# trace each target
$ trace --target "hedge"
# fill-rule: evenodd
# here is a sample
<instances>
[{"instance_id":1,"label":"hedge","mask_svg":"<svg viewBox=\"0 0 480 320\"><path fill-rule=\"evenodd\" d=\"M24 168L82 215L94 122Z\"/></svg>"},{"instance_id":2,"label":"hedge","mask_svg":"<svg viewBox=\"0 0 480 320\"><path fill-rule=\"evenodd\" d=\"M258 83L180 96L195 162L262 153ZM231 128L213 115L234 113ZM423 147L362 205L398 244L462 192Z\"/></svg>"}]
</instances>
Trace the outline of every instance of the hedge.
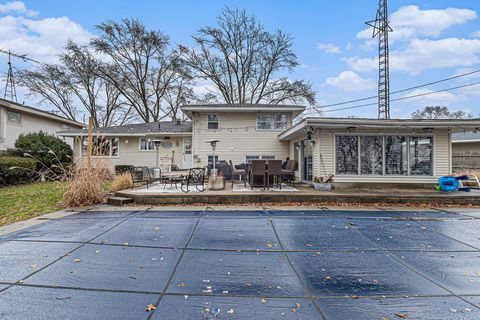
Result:
<instances>
[{"instance_id":1,"label":"hedge","mask_svg":"<svg viewBox=\"0 0 480 320\"><path fill-rule=\"evenodd\" d=\"M26 158L9 156L0 156L0 185L3 186L20 184L27 183L31 182L33 177L35 174L35 170L37 165L36 161L30 158Z\"/></svg>"}]
</instances>

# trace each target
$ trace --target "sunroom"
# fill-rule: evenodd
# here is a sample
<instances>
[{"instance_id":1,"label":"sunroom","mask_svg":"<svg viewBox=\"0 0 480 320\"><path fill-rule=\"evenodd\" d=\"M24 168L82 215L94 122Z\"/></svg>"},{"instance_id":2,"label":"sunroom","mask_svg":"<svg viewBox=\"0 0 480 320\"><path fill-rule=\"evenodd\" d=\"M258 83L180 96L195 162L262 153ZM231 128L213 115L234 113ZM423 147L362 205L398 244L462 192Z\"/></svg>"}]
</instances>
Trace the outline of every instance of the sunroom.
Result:
<instances>
[{"instance_id":1,"label":"sunroom","mask_svg":"<svg viewBox=\"0 0 480 320\"><path fill-rule=\"evenodd\" d=\"M429 187L436 182L438 178L452 173L452 162L451 133L480 128L480 120L394 120L323 118L306 118L280 135L278 139L290 141L290 156L299 160L298 176L304 181L312 181L315 177L334 175L336 187L370 187L376 184L383 186L387 184L395 185L400 184L404 186L412 185Z\"/></svg>"}]
</instances>

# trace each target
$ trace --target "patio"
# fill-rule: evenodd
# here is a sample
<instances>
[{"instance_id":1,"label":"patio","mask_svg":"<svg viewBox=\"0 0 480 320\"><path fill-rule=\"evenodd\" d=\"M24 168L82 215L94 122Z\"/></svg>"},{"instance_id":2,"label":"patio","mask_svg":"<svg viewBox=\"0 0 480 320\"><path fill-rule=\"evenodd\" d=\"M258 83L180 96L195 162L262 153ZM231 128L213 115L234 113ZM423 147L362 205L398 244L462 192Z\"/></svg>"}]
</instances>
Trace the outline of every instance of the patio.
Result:
<instances>
[{"instance_id":1,"label":"patio","mask_svg":"<svg viewBox=\"0 0 480 320\"><path fill-rule=\"evenodd\" d=\"M53 314L60 319L306 319L393 319L405 316L409 319L478 319L480 315L479 238L480 212L473 210L427 210L423 211L387 210L342 211L335 208L290 211L277 209L244 211L207 210L177 211L149 209L112 211L107 208L102 211L86 211L50 221L0 237L0 317L11 319L50 319ZM144 311L152 303L157 310Z\"/></svg>"}]
</instances>

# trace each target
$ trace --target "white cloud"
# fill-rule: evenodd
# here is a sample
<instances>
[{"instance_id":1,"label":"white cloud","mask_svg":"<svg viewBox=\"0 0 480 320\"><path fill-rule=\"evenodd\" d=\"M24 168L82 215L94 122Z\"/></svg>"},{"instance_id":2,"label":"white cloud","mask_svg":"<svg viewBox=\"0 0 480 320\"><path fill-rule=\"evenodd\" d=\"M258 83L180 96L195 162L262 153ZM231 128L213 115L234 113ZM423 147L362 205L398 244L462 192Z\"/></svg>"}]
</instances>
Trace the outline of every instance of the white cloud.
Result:
<instances>
[{"instance_id":1,"label":"white cloud","mask_svg":"<svg viewBox=\"0 0 480 320\"><path fill-rule=\"evenodd\" d=\"M403 71L412 74L418 74L425 70L437 68L462 67L468 67L480 63L480 39L469 39L448 38L439 40L427 40L413 39L404 50L397 50L390 53L390 62L391 70L396 71ZM344 60L356 71L363 72L374 70L377 66L377 58L366 58L352 57Z\"/></svg>"},{"instance_id":2,"label":"white cloud","mask_svg":"<svg viewBox=\"0 0 480 320\"><path fill-rule=\"evenodd\" d=\"M430 94L436 90L424 89L416 89L406 94L405 97L412 96L421 95L421 96L413 98L406 100L417 105L424 105L422 106L431 105L447 105L453 103L460 102L463 98L451 92L442 92Z\"/></svg>"},{"instance_id":3,"label":"white cloud","mask_svg":"<svg viewBox=\"0 0 480 320\"><path fill-rule=\"evenodd\" d=\"M24 2L18 1L11 1L13 2L8 2L4 4L0 4L0 12L1 14L14 13L23 14L29 16L34 16L38 15L38 11L31 10L26 8Z\"/></svg>"},{"instance_id":4,"label":"white cloud","mask_svg":"<svg viewBox=\"0 0 480 320\"><path fill-rule=\"evenodd\" d=\"M370 90L376 87L376 83L371 79L365 79L361 77L353 71L345 71L341 73L336 77L331 77L326 79L326 83L327 85L341 89L345 91L355 92L359 92L363 91Z\"/></svg>"},{"instance_id":5,"label":"white cloud","mask_svg":"<svg viewBox=\"0 0 480 320\"><path fill-rule=\"evenodd\" d=\"M473 37L480 38L480 30L476 31L470 34L472 35L469 36Z\"/></svg>"},{"instance_id":6,"label":"white cloud","mask_svg":"<svg viewBox=\"0 0 480 320\"><path fill-rule=\"evenodd\" d=\"M66 40L70 38L80 43L84 43L88 42L91 36L89 32L79 24L73 21L66 16L53 18L36 19L24 16L15 16L9 15L0 18L0 48L12 50L14 52L22 54L27 54L30 58L34 58L43 62L54 62L61 51L65 44Z\"/></svg>"},{"instance_id":7,"label":"white cloud","mask_svg":"<svg viewBox=\"0 0 480 320\"><path fill-rule=\"evenodd\" d=\"M390 39L392 43L396 41L412 39L412 38L425 36L428 37L438 37L446 30L453 26L477 19L477 13L469 9L451 8L431 10L422 10L417 6L411 5L401 7L390 16L390 24L394 31L390 35ZM371 38L372 34L372 29L365 29L357 34L357 38L366 40Z\"/></svg>"},{"instance_id":8,"label":"white cloud","mask_svg":"<svg viewBox=\"0 0 480 320\"><path fill-rule=\"evenodd\" d=\"M337 46L331 43L317 43L317 48L320 50L330 54L337 54L341 53L341 49Z\"/></svg>"}]
</instances>

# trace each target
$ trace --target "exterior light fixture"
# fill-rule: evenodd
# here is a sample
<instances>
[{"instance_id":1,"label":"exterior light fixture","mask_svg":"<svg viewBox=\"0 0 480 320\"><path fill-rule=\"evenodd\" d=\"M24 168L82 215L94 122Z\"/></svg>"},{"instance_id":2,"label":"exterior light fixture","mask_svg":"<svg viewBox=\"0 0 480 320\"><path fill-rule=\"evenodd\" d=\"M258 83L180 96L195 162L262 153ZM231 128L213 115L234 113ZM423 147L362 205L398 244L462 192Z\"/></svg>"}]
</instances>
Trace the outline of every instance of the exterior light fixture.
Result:
<instances>
[{"instance_id":1,"label":"exterior light fixture","mask_svg":"<svg viewBox=\"0 0 480 320\"><path fill-rule=\"evenodd\" d=\"M423 132L426 133L433 133L434 129L432 128L423 128Z\"/></svg>"}]
</instances>

